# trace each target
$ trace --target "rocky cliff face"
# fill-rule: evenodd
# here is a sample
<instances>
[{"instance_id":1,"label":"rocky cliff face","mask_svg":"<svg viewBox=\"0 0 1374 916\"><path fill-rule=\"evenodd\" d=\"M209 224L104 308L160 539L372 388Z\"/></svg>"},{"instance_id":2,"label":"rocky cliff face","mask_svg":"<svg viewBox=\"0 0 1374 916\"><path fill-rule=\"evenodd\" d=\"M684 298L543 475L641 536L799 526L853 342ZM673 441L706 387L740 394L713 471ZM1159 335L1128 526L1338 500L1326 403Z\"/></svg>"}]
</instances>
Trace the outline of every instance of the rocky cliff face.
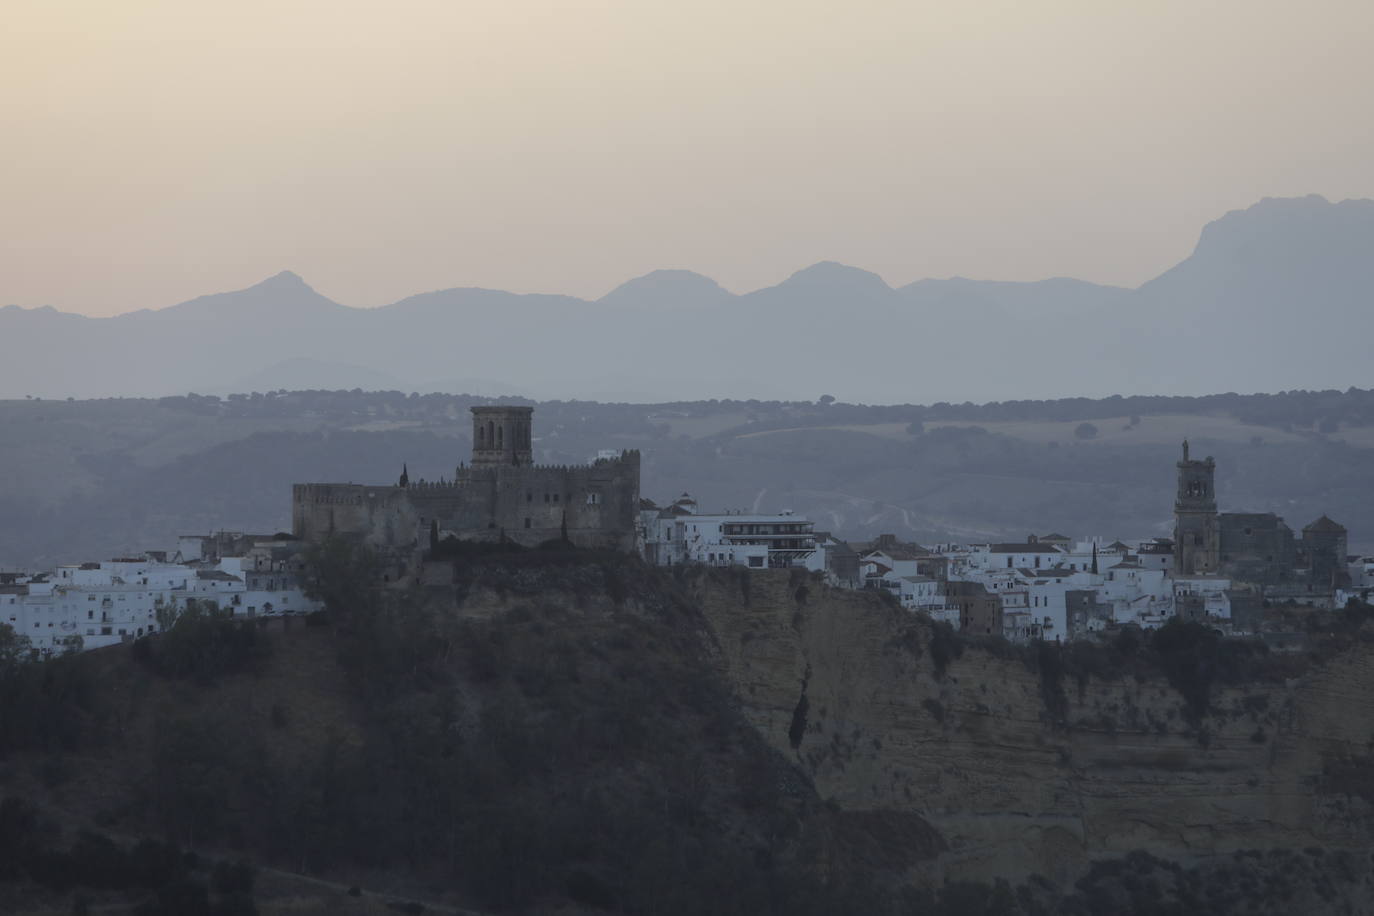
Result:
<instances>
[{"instance_id":1,"label":"rocky cliff face","mask_svg":"<svg viewBox=\"0 0 1374 916\"><path fill-rule=\"evenodd\" d=\"M1072 881L1092 859L1139 849L1184 862L1256 848L1368 848L1374 824L1369 756L1374 739L1374 646L1356 634L1349 647L1319 665L1293 664L1294 677L1213 687L1202 711L1158 672L1067 677L1031 652L953 644L921 618L867 594L830 590L807 577L779 571L744 575L696 574L687 582L711 629L721 673L734 686L748 718L773 745L798 760L823 796L850 810L895 809L918 813L943 834L949 850L925 870L930 877L984 879L1042 874L1057 882Z\"/></svg>"}]
</instances>

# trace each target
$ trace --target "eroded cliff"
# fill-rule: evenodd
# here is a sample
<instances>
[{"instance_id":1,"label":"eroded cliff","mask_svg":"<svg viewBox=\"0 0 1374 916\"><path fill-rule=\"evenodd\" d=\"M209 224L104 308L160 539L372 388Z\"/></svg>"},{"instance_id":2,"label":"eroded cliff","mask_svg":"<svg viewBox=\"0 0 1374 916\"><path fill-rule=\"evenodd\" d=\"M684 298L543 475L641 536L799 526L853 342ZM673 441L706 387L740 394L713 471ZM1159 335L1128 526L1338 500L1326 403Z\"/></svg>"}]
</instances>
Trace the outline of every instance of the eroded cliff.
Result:
<instances>
[{"instance_id":1,"label":"eroded cliff","mask_svg":"<svg viewBox=\"0 0 1374 916\"><path fill-rule=\"evenodd\" d=\"M943 834L949 850L921 870L941 879L1046 876L1057 883L1074 880L1092 859L1141 850L1188 863L1247 849L1367 849L1372 833L1368 756L1374 734L1374 648L1365 629L1350 634L1348 646L1319 663L1279 658L1250 683L1213 684L1201 700L1156 669L1067 674L1059 653L959 644L925 621L869 594L826 589L805 575L771 572L746 574L698 573L682 577L710 627L721 673L737 691L746 716L773 745L793 757L813 779L819 794L850 810L891 809L917 812Z\"/></svg>"}]
</instances>

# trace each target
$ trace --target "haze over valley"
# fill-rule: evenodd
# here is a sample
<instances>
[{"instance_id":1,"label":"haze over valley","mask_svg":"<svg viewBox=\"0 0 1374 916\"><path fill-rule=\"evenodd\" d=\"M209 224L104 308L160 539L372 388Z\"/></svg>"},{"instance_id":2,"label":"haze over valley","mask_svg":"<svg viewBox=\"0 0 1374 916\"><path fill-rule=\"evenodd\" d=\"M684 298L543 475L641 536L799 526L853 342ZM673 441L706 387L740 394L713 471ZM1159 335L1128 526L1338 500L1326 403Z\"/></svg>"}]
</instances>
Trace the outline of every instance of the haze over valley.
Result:
<instances>
[{"instance_id":1,"label":"haze over valley","mask_svg":"<svg viewBox=\"0 0 1374 916\"><path fill-rule=\"evenodd\" d=\"M1349 526L1351 550L1374 549L1374 392L1358 389L1281 395L1082 399L971 404L865 406L842 403L737 401L622 404L561 401L536 403L534 453L539 464L581 464L604 449L638 449L643 455L642 495L663 504L688 491L710 510L795 511L842 538L867 538L886 532L924 542L1014 540L1040 528L1108 536L1169 536L1175 463L1182 438L1219 461L1217 486L1224 506L1237 511L1273 511L1299 525L1326 512ZM130 400L0 402L0 459L10 471L0 480L0 509L11 523L0 531L0 564L36 566L165 547L180 533L220 530L290 531L290 486L303 480L393 483L405 465L415 480L450 479L470 450L468 407L511 399L394 392L302 391Z\"/></svg>"}]
</instances>

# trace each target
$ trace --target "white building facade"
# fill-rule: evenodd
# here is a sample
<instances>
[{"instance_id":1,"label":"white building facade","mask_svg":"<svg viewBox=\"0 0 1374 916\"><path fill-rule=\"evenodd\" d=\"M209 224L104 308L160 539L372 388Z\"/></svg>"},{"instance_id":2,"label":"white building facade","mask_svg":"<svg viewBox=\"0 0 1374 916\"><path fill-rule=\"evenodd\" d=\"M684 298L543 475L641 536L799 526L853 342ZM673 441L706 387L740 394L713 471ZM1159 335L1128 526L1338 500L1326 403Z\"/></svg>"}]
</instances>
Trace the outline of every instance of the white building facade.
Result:
<instances>
[{"instance_id":1,"label":"white building facade","mask_svg":"<svg viewBox=\"0 0 1374 916\"><path fill-rule=\"evenodd\" d=\"M51 572L32 575L8 575L0 588L0 621L28 640L31 652L38 657L104 647L150 635L170 624L185 608L188 600L209 601L239 617L277 616L317 611L318 603L306 597L299 580L299 548L273 550L255 547L247 557L223 557L213 561L167 562L152 556L61 566ZM293 561L279 558L286 551L296 556Z\"/></svg>"},{"instance_id":2,"label":"white building facade","mask_svg":"<svg viewBox=\"0 0 1374 916\"><path fill-rule=\"evenodd\" d=\"M684 497L667 510L652 509L642 510L643 554L647 562L664 566L680 565L739 566L758 569L814 566L817 547L813 525L808 519L788 512L772 515L735 513L701 514L695 512L695 503Z\"/></svg>"}]
</instances>

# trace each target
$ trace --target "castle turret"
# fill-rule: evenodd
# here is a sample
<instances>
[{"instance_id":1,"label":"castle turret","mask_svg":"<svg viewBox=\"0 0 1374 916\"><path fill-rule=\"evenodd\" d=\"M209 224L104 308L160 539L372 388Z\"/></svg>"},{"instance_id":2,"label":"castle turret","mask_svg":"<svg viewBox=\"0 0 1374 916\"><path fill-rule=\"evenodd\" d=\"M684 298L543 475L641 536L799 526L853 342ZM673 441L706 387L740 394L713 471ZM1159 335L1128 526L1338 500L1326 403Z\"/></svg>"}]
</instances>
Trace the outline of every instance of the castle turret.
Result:
<instances>
[{"instance_id":1,"label":"castle turret","mask_svg":"<svg viewBox=\"0 0 1374 916\"><path fill-rule=\"evenodd\" d=\"M472 464L473 468L501 466L528 466L532 464L532 407L503 405L473 407L473 441Z\"/></svg>"},{"instance_id":2,"label":"castle turret","mask_svg":"<svg viewBox=\"0 0 1374 916\"><path fill-rule=\"evenodd\" d=\"M1330 584L1333 575L1344 572L1346 568L1347 540L1347 529L1323 514L1319 519L1304 527L1302 531L1302 548L1310 573L1310 581L1313 585L1324 586Z\"/></svg>"},{"instance_id":3,"label":"castle turret","mask_svg":"<svg viewBox=\"0 0 1374 916\"><path fill-rule=\"evenodd\" d=\"M1219 524L1214 487L1215 461L1210 455L1202 461L1190 459L1188 441L1183 441L1183 459L1177 463L1178 473L1178 486L1174 510L1175 518L1174 542L1175 562L1175 574L1184 576L1214 574L1218 571L1220 547Z\"/></svg>"}]
</instances>

